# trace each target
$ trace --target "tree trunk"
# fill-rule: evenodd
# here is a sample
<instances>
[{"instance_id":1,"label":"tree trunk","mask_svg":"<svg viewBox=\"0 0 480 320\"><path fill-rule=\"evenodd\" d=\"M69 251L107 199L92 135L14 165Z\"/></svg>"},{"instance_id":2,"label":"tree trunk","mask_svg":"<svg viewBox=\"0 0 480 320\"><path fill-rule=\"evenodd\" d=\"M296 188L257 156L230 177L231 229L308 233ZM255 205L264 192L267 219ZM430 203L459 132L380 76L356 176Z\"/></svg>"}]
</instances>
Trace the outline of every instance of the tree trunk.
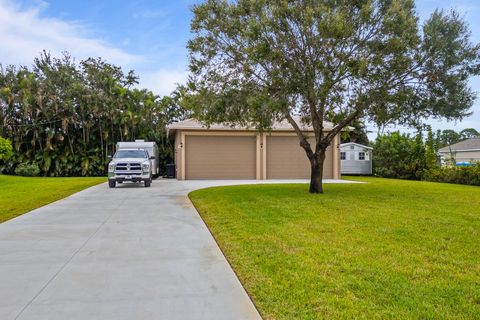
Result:
<instances>
[{"instance_id":1,"label":"tree trunk","mask_svg":"<svg viewBox=\"0 0 480 320\"><path fill-rule=\"evenodd\" d=\"M315 153L314 156L310 159L311 167L311 176L309 192L314 194L323 193L323 166L325 158L325 150L323 150L318 153Z\"/></svg>"}]
</instances>

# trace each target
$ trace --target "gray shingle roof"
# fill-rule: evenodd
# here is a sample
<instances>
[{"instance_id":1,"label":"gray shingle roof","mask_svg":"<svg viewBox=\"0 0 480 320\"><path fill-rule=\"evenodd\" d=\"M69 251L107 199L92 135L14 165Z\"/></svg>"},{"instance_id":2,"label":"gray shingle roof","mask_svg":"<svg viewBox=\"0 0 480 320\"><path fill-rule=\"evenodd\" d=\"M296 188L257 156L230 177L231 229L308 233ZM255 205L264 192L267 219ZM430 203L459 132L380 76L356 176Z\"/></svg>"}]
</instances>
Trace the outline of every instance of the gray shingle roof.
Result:
<instances>
[{"instance_id":1,"label":"gray shingle roof","mask_svg":"<svg viewBox=\"0 0 480 320\"><path fill-rule=\"evenodd\" d=\"M478 138L471 138L457 143L452 145L441 148L438 152L448 152L452 151L469 150L480 150L480 137L476 137Z\"/></svg>"}]
</instances>

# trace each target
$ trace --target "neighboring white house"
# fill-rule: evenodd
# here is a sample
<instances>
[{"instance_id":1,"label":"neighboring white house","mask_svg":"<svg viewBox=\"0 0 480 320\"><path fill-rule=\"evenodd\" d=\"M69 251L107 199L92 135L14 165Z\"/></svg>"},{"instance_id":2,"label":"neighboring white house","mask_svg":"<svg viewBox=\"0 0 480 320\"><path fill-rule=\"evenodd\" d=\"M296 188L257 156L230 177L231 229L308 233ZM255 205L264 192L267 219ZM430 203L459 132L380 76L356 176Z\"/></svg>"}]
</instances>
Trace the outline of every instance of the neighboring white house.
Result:
<instances>
[{"instance_id":1,"label":"neighboring white house","mask_svg":"<svg viewBox=\"0 0 480 320\"><path fill-rule=\"evenodd\" d=\"M340 145L341 174L349 174L372 175L372 152L373 148L363 145L351 142Z\"/></svg>"},{"instance_id":2,"label":"neighboring white house","mask_svg":"<svg viewBox=\"0 0 480 320\"><path fill-rule=\"evenodd\" d=\"M480 136L475 138L471 138L443 148L439 149L438 154L442 165L458 165L473 164L480 161Z\"/></svg>"}]
</instances>

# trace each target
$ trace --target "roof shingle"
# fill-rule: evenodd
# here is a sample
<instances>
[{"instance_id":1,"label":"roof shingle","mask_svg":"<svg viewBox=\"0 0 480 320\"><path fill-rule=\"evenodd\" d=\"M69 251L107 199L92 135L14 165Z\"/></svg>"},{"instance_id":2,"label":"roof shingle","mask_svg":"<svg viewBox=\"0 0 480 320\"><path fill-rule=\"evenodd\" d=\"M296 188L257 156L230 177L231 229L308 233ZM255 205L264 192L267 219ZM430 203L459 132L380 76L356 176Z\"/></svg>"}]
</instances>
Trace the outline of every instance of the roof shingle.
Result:
<instances>
[{"instance_id":1,"label":"roof shingle","mask_svg":"<svg viewBox=\"0 0 480 320\"><path fill-rule=\"evenodd\" d=\"M438 152L448 152L452 151L469 150L480 150L480 137L475 137L477 138L471 138L457 143L452 145L441 148Z\"/></svg>"}]
</instances>

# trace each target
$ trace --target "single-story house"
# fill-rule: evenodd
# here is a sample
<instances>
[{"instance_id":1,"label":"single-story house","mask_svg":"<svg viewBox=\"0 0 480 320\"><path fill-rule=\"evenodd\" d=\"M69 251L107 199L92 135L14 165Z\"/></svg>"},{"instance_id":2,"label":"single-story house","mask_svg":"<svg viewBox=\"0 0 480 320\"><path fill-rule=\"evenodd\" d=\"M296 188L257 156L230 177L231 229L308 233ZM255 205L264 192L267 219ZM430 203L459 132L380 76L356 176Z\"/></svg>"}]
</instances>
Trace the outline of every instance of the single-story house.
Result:
<instances>
[{"instance_id":1,"label":"single-story house","mask_svg":"<svg viewBox=\"0 0 480 320\"><path fill-rule=\"evenodd\" d=\"M349 174L372 175L372 154L373 148L371 147L352 142L347 143L340 144L340 151L341 173L344 174Z\"/></svg>"},{"instance_id":2,"label":"single-story house","mask_svg":"<svg viewBox=\"0 0 480 320\"><path fill-rule=\"evenodd\" d=\"M274 124L269 132L261 132L251 128L230 126L225 124L213 124L207 127L192 118L169 125L167 129L167 135L174 140L175 154L176 176L178 180L225 179L297 179L310 178L310 163L291 125L286 121ZM336 136L332 144L327 150L323 177L329 179L340 179L339 145L340 139ZM303 126L301 129L314 139L314 133L312 128ZM330 123L324 123L326 130L331 130L332 126Z\"/></svg>"},{"instance_id":3,"label":"single-story house","mask_svg":"<svg viewBox=\"0 0 480 320\"><path fill-rule=\"evenodd\" d=\"M442 165L454 165L458 163L466 163L473 164L480 161L480 136L475 138L471 138L439 149L438 154Z\"/></svg>"}]
</instances>

